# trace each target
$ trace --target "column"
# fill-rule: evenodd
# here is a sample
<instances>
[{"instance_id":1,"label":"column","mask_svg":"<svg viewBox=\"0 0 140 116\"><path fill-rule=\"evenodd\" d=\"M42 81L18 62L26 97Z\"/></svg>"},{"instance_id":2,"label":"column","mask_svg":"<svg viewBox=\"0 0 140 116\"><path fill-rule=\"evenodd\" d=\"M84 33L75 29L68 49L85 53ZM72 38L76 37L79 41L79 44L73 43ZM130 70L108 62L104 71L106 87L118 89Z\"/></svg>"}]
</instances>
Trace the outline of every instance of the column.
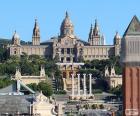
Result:
<instances>
[{"instance_id":1,"label":"column","mask_svg":"<svg viewBox=\"0 0 140 116\"><path fill-rule=\"evenodd\" d=\"M64 48L64 53L67 54L67 48Z\"/></svg>"},{"instance_id":2,"label":"column","mask_svg":"<svg viewBox=\"0 0 140 116\"><path fill-rule=\"evenodd\" d=\"M92 95L92 74L89 74L89 95Z\"/></svg>"},{"instance_id":3,"label":"column","mask_svg":"<svg viewBox=\"0 0 140 116\"><path fill-rule=\"evenodd\" d=\"M70 62L73 62L73 57L71 53L70 58Z\"/></svg>"},{"instance_id":4,"label":"column","mask_svg":"<svg viewBox=\"0 0 140 116\"><path fill-rule=\"evenodd\" d=\"M70 78L69 72L70 71L66 70L66 77L67 79Z\"/></svg>"},{"instance_id":5,"label":"column","mask_svg":"<svg viewBox=\"0 0 140 116\"><path fill-rule=\"evenodd\" d=\"M64 59L63 61L65 64L66 60L66 56L64 56Z\"/></svg>"},{"instance_id":6,"label":"column","mask_svg":"<svg viewBox=\"0 0 140 116\"><path fill-rule=\"evenodd\" d=\"M80 97L80 74L77 74L78 78L78 94Z\"/></svg>"},{"instance_id":7,"label":"column","mask_svg":"<svg viewBox=\"0 0 140 116\"><path fill-rule=\"evenodd\" d=\"M66 78L70 78L69 75L68 67L69 66L65 65L66 67L65 68L66 74Z\"/></svg>"},{"instance_id":8,"label":"column","mask_svg":"<svg viewBox=\"0 0 140 116\"><path fill-rule=\"evenodd\" d=\"M72 96L74 96L74 74L71 74L72 78Z\"/></svg>"},{"instance_id":9,"label":"column","mask_svg":"<svg viewBox=\"0 0 140 116\"><path fill-rule=\"evenodd\" d=\"M73 48L70 48L70 52L73 56Z\"/></svg>"},{"instance_id":10,"label":"column","mask_svg":"<svg viewBox=\"0 0 140 116\"><path fill-rule=\"evenodd\" d=\"M21 87L19 78L17 81L17 91L19 94Z\"/></svg>"},{"instance_id":11,"label":"column","mask_svg":"<svg viewBox=\"0 0 140 116\"><path fill-rule=\"evenodd\" d=\"M84 78L84 95L86 95L86 74L83 74Z\"/></svg>"}]
</instances>

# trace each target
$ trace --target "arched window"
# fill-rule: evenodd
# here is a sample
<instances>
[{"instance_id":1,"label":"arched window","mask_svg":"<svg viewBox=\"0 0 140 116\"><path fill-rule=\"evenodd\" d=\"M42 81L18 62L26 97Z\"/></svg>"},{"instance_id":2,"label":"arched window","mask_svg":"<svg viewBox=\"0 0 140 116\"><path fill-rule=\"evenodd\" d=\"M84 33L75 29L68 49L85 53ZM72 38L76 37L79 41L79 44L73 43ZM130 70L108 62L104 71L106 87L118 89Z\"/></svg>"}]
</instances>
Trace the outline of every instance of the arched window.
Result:
<instances>
[{"instance_id":1,"label":"arched window","mask_svg":"<svg viewBox=\"0 0 140 116\"><path fill-rule=\"evenodd\" d=\"M14 55L15 54L18 52L14 51Z\"/></svg>"},{"instance_id":2,"label":"arched window","mask_svg":"<svg viewBox=\"0 0 140 116\"><path fill-rule=\"evenodd\" d=\"M15 47L14 52L15 56L17 53L17 49Z\"/></svg>"}]
</instances>

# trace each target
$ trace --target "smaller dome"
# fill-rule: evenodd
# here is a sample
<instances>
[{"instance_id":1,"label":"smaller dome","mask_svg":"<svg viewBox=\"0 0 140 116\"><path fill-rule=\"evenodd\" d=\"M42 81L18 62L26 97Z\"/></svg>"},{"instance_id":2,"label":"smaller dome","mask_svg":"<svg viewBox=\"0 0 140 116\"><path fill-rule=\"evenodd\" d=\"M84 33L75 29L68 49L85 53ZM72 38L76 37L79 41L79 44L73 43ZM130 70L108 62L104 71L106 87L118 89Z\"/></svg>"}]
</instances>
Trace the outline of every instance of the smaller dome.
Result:
<instances>
[{"instance_id":1,"label":"smaller dome","mask_svg":"<svg viewBox=\"0 0 140 116\"><path fill-rule=\"evenodd\" d=\"M12 44L16 45L20 45L20 38L16 31L15 31L13 36L12 39Z\"/></svg>"},{"instance_id":2,"label":"smaller dome","mask_svg":"<svg viewBox=\"0 0 140 116\"><path fill-rule=\"evenodd\" d=\"M12 39L20 39L20 38L16 31L15 31L13 36Z\"/></svg>"},{"instance_id":3,"label":"smaller dome","mask_svg":"<svg viewBox=\"0 0 140 116\"><path fill-rule=\"evenodd\" d=\"M114 38L116 38L120 39L121 37L118 33L117 31Z\"/></svg>"}]
</instances>

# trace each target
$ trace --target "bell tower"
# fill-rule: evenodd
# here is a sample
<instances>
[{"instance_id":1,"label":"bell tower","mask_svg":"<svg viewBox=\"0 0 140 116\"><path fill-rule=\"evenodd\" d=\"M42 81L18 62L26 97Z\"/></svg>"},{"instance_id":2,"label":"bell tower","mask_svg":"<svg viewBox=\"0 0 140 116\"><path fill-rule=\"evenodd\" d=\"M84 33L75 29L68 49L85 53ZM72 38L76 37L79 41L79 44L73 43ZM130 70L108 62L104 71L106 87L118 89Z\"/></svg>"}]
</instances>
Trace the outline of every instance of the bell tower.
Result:
<instances>
[{"instance_id":1,"label":"bell tower","mask_svg":"<svg viewBox=\"0 0 140 116\"><path fill-rule=\"evenodd\" d=\"M33 31L32 40L32 44L35 45L40 45L40 31L37 21L37 19L35 19L35 23Z\"/></svg>"},{"instance_id":2,"label":"bell tower","mask_svg":"<svg viewBox=\"0 0 140 116\"><path fill-rule=\"evenodd\" d=\"M121 60L123 68L123 91L124 97L123 102L124 107L123 112L123 116L140 116L140 22L136 16L134 16L125 32L122 41L121 52Z\"/></svg>"},{"instance_id":3,"label":"bell tower","mask_svg":"<svg viewBox=\"0 0 140 116\"><path fill-rule=\"evenodd\" d=\"M120 52L121 44L121 38L119 34L118 33L117 31L114 37L114 41L115 51L115 56L120 56Z\"/></svg>"},{"instance_id":4,"label":"bell tower","mask_svg":"<svg viewBox=\"0 0 140 116\"><path fill-rule=\"evenodd\" d=\"M95 21L94 28L91 23L91 28L90 29L88 41L90 45L104 45L104 36L101 36L100 34L99 27L97 21L96 19Z\"/></svg>"}]
</instances>

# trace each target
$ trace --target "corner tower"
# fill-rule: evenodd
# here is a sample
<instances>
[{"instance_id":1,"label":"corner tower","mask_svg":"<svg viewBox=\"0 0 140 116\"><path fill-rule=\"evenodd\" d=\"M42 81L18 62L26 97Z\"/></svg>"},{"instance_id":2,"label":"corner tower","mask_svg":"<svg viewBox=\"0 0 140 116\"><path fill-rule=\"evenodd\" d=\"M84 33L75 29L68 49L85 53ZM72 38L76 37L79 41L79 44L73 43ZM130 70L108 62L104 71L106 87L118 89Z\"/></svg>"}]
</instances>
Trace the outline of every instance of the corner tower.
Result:
<instances>
[{"instance_id":1,"label":"corner tower","mask_svg":"<svg viewBox=\"0 0 140 116\"><path fill-rule=\"evenodd\" d=\"M35 19L34 29L33 29L32 42L33 45L40 45L40 31L37 21L37 19Z\"/></svg>"},{"instance_id":2,"label":"corner tower","mask_svg":"<svg viewBox=\"0 0 140 116\"><path fill-rule=\"evenodd\" d=\"M100 35L99 27L97 21L98 20L95 20L95 24L93 28L92 23L91 26L89 36L88 41L90 45L104 45L104 37Z\"/></svg>"},{"instance_id":3,"label":"corner tower","mask_svg":"<svg viewBox=\"0 0 140 116\"><path fill-rule=\"evenodd\" d=\"M121 43L121 38L119 34L118 33L117 31L114 37L114 41L115 51L115 56L120 56Z\"/></svg>"},{"instance_id":4,"label":"corner tower","mask_svg":"<svg viewBox=\"0 0 140 116\"><path fill-rule=\"evenodd\" d=\"M15 31L12 38L12 44L15 45L20 45L20 38L16 31Z\"/></svg>"},{"instance_id":5,"label":"corner tower","mask_svg":"<svg viewBox=\"0 0 140 116\"><path fill-rule=\"evenodd\" d=\"M122 51L121 56L121 60L123 67L123 86L124 98L123 102L124 102L123 116L130 116L135 115L140 116L140 23L137 17L135 16L134 16L125 32L122 40L122 44L121 51Z\"/></svg>"}]
</instances>

